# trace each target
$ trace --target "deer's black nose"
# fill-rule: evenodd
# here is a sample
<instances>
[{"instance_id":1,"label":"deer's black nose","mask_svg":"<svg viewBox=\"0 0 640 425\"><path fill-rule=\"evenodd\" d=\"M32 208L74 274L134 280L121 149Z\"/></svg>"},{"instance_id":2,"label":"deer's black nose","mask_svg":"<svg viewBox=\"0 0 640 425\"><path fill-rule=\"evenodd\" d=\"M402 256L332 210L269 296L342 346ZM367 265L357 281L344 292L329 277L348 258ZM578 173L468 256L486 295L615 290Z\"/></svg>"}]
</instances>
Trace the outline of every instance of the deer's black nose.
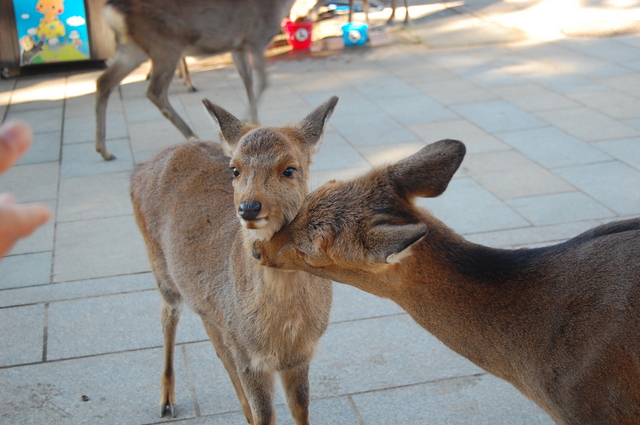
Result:
<instances>
[{"instance_id":1,"label":"deer's black nose","mask_svg":"<svg viewBox=\"0 0 640 425\"><path fill-rule=\"evenodd\" d=\"M238 212L240 216L245 220L255 220L258 216L261 210L261 204L258 202L243 202L239 204Z\"/></svg>"}]
</instances>

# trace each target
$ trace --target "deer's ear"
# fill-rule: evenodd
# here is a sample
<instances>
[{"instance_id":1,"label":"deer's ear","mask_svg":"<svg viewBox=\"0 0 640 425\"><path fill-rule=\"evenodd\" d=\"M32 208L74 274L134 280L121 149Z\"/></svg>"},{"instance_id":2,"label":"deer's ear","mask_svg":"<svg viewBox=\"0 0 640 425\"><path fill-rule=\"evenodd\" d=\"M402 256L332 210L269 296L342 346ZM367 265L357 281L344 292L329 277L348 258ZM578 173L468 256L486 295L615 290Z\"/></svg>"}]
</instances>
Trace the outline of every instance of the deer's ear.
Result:
<instances>
[{"instance_id":1,"label":"deer's ear","mask_svg":"<svg viewBox=\"0 0 640 425\"><path fill-rule=\"evenodd\" d=\"M404 194L409 196L432 197L438 196L444 192L453 176L459 167L466 153L465 145L461 141L447 139L426 146L416 153L389 167L389 173L395 185L401 189Z\"/></svg>"},{"instance_id":2,"label":"deer's ear","mask_svg":"<svg viewBox=\"0 0 640 425\"><path fill-rule=\"evenodd\" d=\"M250 127L242 122L229 112L219 106L214 104L206 98L202 101L208 112L217 124L219 128L222 140L226 146L227 154L233 149L240 138Z\"/></svg>"},{"instance_id":3,"label":"deer's ear","mask_svg":"<svg viewBox=\"0 0 640 425\"><path fill-rule=\"evenodd\" d=\"M333 96L318 107L294 127L299 131L305 142L315 146L315 151L319 150L319 143L326 124L328 121L338 101L338 96Z\"/></svg>"},{"instance_id":4,"label":"deer's ear","mask_svg":"<svg viewBox=\"0 0 640 425\"><path fill-rule=\"evenodd\" d=\"M411 255L413 245L427 235L427 228L426 224L420 222L418 223L404 225L382 224L374 226L371 230L367 238L366 244L370 247L369 252L369 259L374 263L396 263L405 258Z\"/></svg>"}]
</instances>

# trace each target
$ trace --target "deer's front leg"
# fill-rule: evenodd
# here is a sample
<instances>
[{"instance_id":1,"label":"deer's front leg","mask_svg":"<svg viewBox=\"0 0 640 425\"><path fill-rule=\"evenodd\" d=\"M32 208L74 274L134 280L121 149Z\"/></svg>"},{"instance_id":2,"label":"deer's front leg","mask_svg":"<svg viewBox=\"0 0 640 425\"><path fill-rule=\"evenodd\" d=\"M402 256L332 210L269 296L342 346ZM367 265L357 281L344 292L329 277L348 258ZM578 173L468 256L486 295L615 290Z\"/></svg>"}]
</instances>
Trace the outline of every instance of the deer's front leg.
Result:
<instances>
[{"instance_id":1,"label":"deer's front leg","mask_svg":"<svg viewBox=\"0 0 640 425\"><path fill-rule=\"evenodd\" d=\"M273 425L276 423L275 418L275 413L273 408L274 381L272 372L257 371L251 368L246 368L237 371L250 406L253 418L252 425Z\"/></svg>"},{"instance_id":2,"label":"deer's front leg","mask_svg":"<svg viewBox=\"0 0 640 425\"><path fill-rule=\"evenodd\" d=\"M309 367L309 363L307 362L300 366L280 372L281 379L285 390L288 405L292 415L297 425L309 425L309 415L308 410L310 402L310 394L308 377Z\"/></svg>"}]
</instances>

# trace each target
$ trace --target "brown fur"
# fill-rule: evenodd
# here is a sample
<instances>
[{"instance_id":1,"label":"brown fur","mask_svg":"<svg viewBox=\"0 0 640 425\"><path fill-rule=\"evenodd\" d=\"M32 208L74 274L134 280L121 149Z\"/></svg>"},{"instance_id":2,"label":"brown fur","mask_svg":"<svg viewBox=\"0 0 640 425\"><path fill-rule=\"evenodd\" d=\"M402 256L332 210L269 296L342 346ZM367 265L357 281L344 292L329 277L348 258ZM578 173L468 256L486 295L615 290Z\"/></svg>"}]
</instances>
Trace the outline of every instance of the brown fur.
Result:
<instances>
[{"instance_id":1,"label":"brown fur","mask_svg":"<svg viewBox=\"0 0 640 425\"><path fill-rule=\"evenodd\" d=\"M116 53L108 68L98 79L96 94L96 150L107 160L115 158L108 151L105 143L107 102L112 91L127 75L147 59L151 59L152 69L147 96L186 138L197 138L192 130L174 110L168 99L169 85L182 55L211 55L230 52L247 91L250 116L253 123L258 123L257 103L267 84L264 53L275 35L280 32L280 20L287 15L295 0L197 0L183 1L161 0L109 0L103 9L105 18L116 34L118 45ZM257 89L254 93L253 70L257 72ZM183 77L189 77L185 64Z\"/></svg>"},{"instance_id":2,"label":"brown fur","mask_svg":"<svg viewBox=\"0 0 640 425\"><path fill-rule=\"evenodd\" d=\"M335 97L319 107L297 125L280 128L268 128L245 125L225 110L205 100L206 107L219 125L228 157L218 143L188 142L165 149L139 167L132 177L131 194L136 220L145 240L152 268L163 300L162 319L165 344L165 363L161 386L161 414L172 411L175 404L173 362L176 328L183 302L199 314L218 354L229 374L248 421L254 425L276 423L273 408L273 374L277 371L281 375L291 412L297 425L308 424L309 387L308 368L318 340L327 327L332 293L330 281L301 272L288 272L262 267L252 257L252 244L258 240L269 240L273 234L293 218L308 192L307 182L311 156L317 150L324 126L337 102ZM255 201L262 204L260 215L250 219L240 218L239 204ZM230 166L238 168L240 175L234 179ZM290 177L287 170L292 167L296 169Z\"/></svg>"},{"instance_id":3,"label":"brown fur","mask_svg":"<svg viewBox=\"0 0 640 425\"><path fill-rule=\"evenodd\" d=\"M534 249L508 250L495 249L468 242L426 211L415 207L412 202L414 196L433 197L443 193L463 158L466 149L461 142L446 140L428 146L409 158L349 182L330 182L316 190L305 202L294 221L267 242L256 243L256 256L261 256L262 264L292 270L301 270L354 286L371 293L392 299L406 310L418 323L454 350L489 372L509 382L544 409L559 424L640 424L640 218L602 225L558 245Z\"/></svg>"}]
</instances>

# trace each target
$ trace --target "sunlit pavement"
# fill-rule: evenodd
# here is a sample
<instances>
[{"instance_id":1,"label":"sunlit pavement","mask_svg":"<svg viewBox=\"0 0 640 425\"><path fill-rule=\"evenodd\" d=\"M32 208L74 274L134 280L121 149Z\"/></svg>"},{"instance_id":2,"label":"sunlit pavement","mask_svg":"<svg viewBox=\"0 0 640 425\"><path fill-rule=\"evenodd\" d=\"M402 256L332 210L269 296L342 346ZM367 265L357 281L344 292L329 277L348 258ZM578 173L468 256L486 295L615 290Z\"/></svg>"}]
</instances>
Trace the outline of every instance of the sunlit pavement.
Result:
<instances>
[{"instance_id":1,"label":"sunlit pavement","mask_svg":"<svg viewBox=\"0 0 640 425\"><path fill-rule=\"evenodd\" d=\"M272 52L269 62L270 85L258 109L263 125L293 124L333 94L341 97L313 165L312 184L359 175L373 167L401 159L429 143L448 137L466 142L468 154L444 196L419 202L471 241L499 247L538 246L562 241L603 222L640 215L640 1L507 1L477 0L413 5L410 9L411 25L403 27L404 8L399 7L395 25L381 28L390 10L373 13L370 47L343 47L335 40L315 43L313 53ZM127 78L110 100L107 119L107 144L118 160L106 162L94 151L94 89L98 72L70 72L0 80L0 114L5 120L22 119L35 131L32 148L16 167L0 177L0 191L12 191L21 202L42 202L53 210L53 219L29 238L21 241L0 264L0 424L145 424L169 422L157 416L161 362L160 302L142 241L133 218L127 185L135 164L161 149L184 139L146 98L146 64ZM486 373L439 343L392 303L336 283L331 325L321 341L310 375L312 392L311 419L314 424L552 424L543 412L506 383ZM239 424L246 423L228 377L216 356L196 315L186 310L179 326L176 356L178 418L184 424ZM238 74L225 57L189 60L197 93L187 93L178 78L172 83L171 102L203 140L217 140L217 132L201 104L203 96L243 118L247 115L246 96ZM279 423L293 424L281 394L277 395Z\"/></svg>"}]
</instances>

